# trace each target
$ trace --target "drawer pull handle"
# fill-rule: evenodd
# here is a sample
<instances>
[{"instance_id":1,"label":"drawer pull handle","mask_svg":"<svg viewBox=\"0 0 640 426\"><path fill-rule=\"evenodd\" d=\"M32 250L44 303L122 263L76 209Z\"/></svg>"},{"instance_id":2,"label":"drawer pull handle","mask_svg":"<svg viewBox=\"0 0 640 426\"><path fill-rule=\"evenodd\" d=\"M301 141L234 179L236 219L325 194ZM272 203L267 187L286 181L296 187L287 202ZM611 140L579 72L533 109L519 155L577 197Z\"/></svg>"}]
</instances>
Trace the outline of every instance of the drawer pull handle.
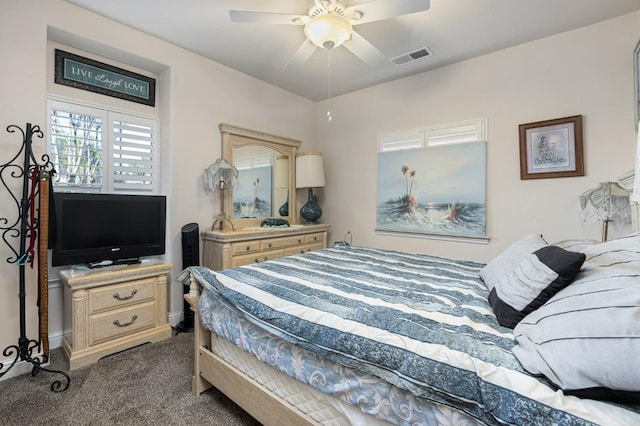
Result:
<instances>
[{"instance_id":1,"label":"drawer pull handle","mask_svg":"<svg viewBox=\"0 0 640 426\"><path fill-rule=\"evenodd\" d=\"M133 316L130 322L122 324L118 321L120 320L114 320L113 323L115 326L120 327L126 327L133 324L137 319L138 318L137 315L133 315Z\"/></svg>"},{"instance_id":2,"label":"drawer pull handle","mask_svg":"<svg viewBox=\"0 0 640 426\"><path fill-rule=\"evenodd\" d=\"M300 238L298 241L299 244L303 242L302 241Z\"/></svg>"},{"instance_id":3,"label":"drawer pull handle","mask_svg":"<svg viewBox=\"0 0 640 426\"><path fill-rule=\"evenodd\" d=\"M268 246L270 249L272 247L272 243L269 243Z\"/></svg>"},{"instance_id":4,"label":"drawer pull handle","mask_svg":"<svg viewBox=\"0 0 640 426\"><path fill-rule=\"evenodd\" d=\"M119 300L119 301L123 301L128 300L134 297L137 293L137 289L133 289L131 292L131 295L122 297L122 296L119 295L119 293L115 293L113 294L113 298Z\"/></svg>"},{"instance_id":5,"label":"drawer pull handle","mask_svg":"<svg viewBox=\"0 0 640 426\"><path fill-rule=\"evenodd\" d=\"M250 251L250 246L246 246L246 250L245 248L246 251Z\"/></svg>"}]
</instances>

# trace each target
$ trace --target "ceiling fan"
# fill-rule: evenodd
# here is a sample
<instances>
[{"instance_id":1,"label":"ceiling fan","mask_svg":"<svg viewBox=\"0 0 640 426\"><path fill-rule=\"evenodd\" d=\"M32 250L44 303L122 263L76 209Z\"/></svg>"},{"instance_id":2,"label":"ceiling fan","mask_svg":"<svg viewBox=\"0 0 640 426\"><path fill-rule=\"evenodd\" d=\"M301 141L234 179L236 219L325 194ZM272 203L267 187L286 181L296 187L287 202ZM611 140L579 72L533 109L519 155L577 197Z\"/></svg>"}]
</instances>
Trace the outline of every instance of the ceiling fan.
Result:
<instances>
[{"instance_id":1,"label":"ceiling fan","mask_svg":"<svg viewBox=\"0 0 640 426\"><path fill-rule=\"evenodd\" d=\"M352 29L357 25L428 10L430 5L430 0L375 0L353 6L349 6L342 1L336 0L313 0L306 15L250 11L230 10L230 17L233 22L290 25L304 26L305 40L287 64L288 69L302 66L318 47L329 50L342 45L366 63L370 65L374 65L386 60L385 55L369 42Z\"/></svg>"}]
</instances>

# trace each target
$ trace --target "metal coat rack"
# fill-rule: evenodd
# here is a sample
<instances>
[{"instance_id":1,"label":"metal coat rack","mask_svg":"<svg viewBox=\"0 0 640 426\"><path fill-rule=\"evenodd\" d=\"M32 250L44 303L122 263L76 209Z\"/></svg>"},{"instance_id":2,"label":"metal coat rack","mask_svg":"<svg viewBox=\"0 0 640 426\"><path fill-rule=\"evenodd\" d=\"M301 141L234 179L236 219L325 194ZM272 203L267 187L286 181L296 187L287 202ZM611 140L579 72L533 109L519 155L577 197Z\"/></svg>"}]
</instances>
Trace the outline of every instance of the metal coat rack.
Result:
<instances>
[{"instance_id":1,"label":"metal coat rack","mask_svg":"<svg viewBox=\"0 0 640 426\"><path fill-rule=\"evenodd\" d=\"M47 276L47 254L48 207L42 203L48 200L49 179L55 172L47 154L43 155L41 164L35 159L32 149L32 137L44 138L39 126L27 122L25 130L16 125L9 125L6 131L10 133L21 132L23 139L22 146L16 155L7 163L0 165L0 181L13 200L18 213L16 219L0 218L0 232L4 241L12 253L5 261L17 266L19 270L20 334L17 344L6 347L2 353L4 357L14 357L7 369L3 371L4 365L0 362L0 377L6 374L19 360L33 364L32 373L33 377L41 371L63 375L65 379L55 380L51 385L51 391L56 392L63 392L70 386L70 376L62 371L50 369L43 366L48 360L47 320L48 312L46 305L48 303L46 286ZM35 258L38 258L40 285L39 296L40 312L40 340L29 339L26 335L26 299L25 274L27 265L33 266ZM20 200L10 188L5 178L22 179L22 192ZM40 227L40 237L38 241L41 249L36 253L35 248ZM36 208L36 201L39 197L40 205ZM42 349L44 355L38 355Z\"/></svg>"}]
</instances>

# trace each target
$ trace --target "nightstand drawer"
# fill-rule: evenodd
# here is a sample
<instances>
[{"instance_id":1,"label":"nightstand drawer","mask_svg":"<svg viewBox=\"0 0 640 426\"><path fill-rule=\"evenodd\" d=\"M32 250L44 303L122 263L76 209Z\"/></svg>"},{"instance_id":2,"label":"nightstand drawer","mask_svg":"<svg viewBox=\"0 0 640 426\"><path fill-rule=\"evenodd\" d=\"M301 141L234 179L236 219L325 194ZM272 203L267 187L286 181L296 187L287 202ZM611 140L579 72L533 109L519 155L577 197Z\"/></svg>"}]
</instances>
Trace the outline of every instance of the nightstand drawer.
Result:
<instances>
[{"instance_id":1,"label":"nightstand drawer","mask_svg":"<svg viewBox=\"0 0 640 426\"><path fill-rule=\"evenodd\" d=\"M234 243L231 246L231 252L233 256L239 255L245 253L249 253L259 251L261 250L261 240L255 241L250 241Z\"/></svg>"},{"instance_id":2,"label":"nightstand drawer","mask_svg":"<svg viewBox=\"0 0 640 426\"><path fill-rule=\"evenodd\" d=\"M316 244L309 244L301 246L295 247L290 248L285 250L285 256L290 256L292 255L305 253L310 251L322 249L324 245L320 242Z\"/></svg>"},{"instance_id":3,"label":"nightstand drawer","mask_svg":"<svg viewBox=\"0 0 640 426\"><path fill-rule=\"evenodd\" d=\"M154 291L155 285L155 278L149 278L147 279L137 280L118 285L105 286L89 290L89 314L94 314L103 311L122 307L143 302L144 301L150 301L155 299L155 295Z\"/></svg>"},{"instance_id":4,"label":"nightstand drawer","mask_svg":"<svg viewBox=\"0 0 640 426\"><path fill-rule=\"evenodd\" d=\"M284 250L274 250L270 251L261 252L249 255L237 256L232 257L232 267L235 267L250 264L263 262L269 260L280 258L284 256Z\"/></svg>"},{"instance_id":5,"label":"nightstand drawer","mask_svg":"<svg viewBox=\"0 0 640 426\"><path fill-rule=\"evenodd\" d=\"M153 328L156 324L156 304L154 301L122 309L101 314L94 315L89 318L89 344L91 345L127 334L130 334L148 328Z\"/></svg>"}]
</instances>

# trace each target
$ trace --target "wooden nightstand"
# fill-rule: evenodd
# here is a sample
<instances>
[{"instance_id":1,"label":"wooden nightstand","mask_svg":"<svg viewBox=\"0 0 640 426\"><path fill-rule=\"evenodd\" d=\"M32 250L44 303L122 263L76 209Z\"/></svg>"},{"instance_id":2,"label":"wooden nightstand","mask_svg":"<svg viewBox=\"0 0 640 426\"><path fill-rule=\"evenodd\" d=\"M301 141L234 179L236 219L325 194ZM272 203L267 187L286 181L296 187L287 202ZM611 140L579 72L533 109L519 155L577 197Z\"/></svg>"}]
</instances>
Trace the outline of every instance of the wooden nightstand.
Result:
<instances>
[{"instance_id":1,"label":"wooden nightstand","mask_svg":"<svg viewBox=\"0 0 640 426\"><path fill-rule=\"evenodd\" d=\"M61 272L61 278L65 285L65 310L70 310L72 335L64 335L62 346L64 354L68 360L72 370L94 363L102 357L143 343L160 341L173 335L167 320L167 275L172 268L172 264L155 261L150 261L139 264L104 270L66 270ZM69 328L65 323L65 329Z\"/></svg>"},{"instance_id":2,"label":"wooden nightstand","mask_svg":"<svg viewBox=\"0 0 640 426\"><path fill-rule=\"evenodd\" d=\"M331 225L323 224L316 225L293 225L287 228L246 228L233 231L207 231L203 233L203 261L205 266L213 270L222 270L252 263L256 263L328 247L327 246L328 231Z\"/></svg>"}]
</instances>

